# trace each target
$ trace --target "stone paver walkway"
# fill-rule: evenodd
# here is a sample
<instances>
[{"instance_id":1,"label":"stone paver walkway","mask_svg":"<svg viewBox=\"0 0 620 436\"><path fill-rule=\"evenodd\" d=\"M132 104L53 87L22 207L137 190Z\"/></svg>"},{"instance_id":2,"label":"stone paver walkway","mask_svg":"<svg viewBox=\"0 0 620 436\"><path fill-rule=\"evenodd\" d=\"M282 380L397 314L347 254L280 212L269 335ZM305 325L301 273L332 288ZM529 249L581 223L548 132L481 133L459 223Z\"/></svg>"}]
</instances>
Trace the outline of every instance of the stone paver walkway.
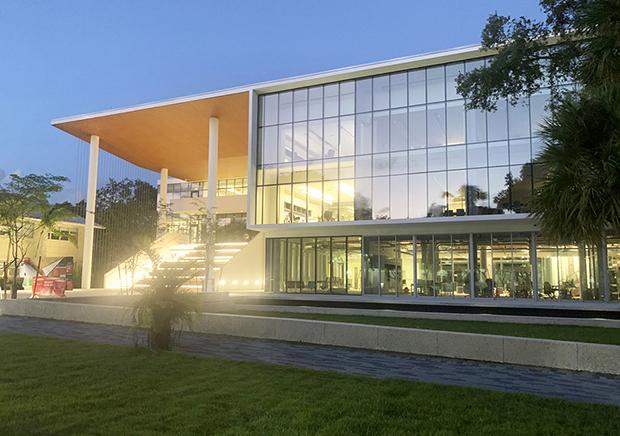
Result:
<instances>
[{"instance_id":1,"label":"stone paver walkway","mask_svg":"<svg viewBox=\"0 0 620 436\"><path fill-rule=\"evenodd\" d=\"M525 393L584 402L620 405L620 377L586 373L433 357L305 344L193 333L184 333L177 347L178 350L202 355L238 360L284 365L315 370L324 370L382 378L393 378L442 384L482 388L499 391ZM132 344L136 342L144 343L144 333L130 328L123 327L20 317L0 316L0 330L29 334L50 336L112 344Z\"/></svg>"}]
</instances>

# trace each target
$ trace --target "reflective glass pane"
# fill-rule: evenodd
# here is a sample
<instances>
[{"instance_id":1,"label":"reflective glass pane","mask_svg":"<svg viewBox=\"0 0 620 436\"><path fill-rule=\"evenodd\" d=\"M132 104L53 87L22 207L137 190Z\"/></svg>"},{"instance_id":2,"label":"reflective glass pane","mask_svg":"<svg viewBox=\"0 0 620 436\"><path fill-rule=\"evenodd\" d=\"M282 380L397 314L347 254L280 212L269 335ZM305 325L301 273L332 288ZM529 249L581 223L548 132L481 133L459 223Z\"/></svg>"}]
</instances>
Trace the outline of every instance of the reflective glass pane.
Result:
<instances>
[{"instance_id":1,"label":"reflective glass pane","mask_svg":"<svg viewBox=\"0 0 620 436\"><path fill-rule=\"evenodd\" d=\"M403 174L407 173L407 151L401 152L390 153L390 174L394 175L399 174Z\"/></svg>"},{"instance_id":2,"label":"reflective glass pane","mask_svg":"<svg viewBox=\"0 0 620 436\"><path fill-rule=\"evenodd\" d=\"M453 144L463 144L465 141L465 116L464 107L462 101L453 101L447 103L447 141L448 145Z\"/></svg>"},{"instance_id":3,"label":"reflective glass pane","mask_svg":"<svg viewBox=\"0 0 620 436\"><path fill-rule=\"evenodd\" d=\"M426 78L424 69L420 69L408 73L408 84L409 104L411 105L426 104Z\"/></svg>"},{"instance_id":4,"label":"reflective glass pane","mask_svg":"<svg viewBox=\"0 0 620 436\"><path fill-rule=\"evenodd\" d=\"M433 236L417 236L416 241L416 267L417 275L416 279L417 283L417 294L421 296L434 296L435 292L433 280L434 260L434 251Z\"/></svg>"},{"instance_id":5,"label":"reflective glass pane","mask_svg":"<svg viewBox=\"0 0 620 436\"><path fill-rule=\"evenodd\" d=\"M361 156L355 156L355 177L370 177L372 174L372 155L365 155Z\"/></svg>"},{"instance_id":6,"label":"reflective glass pane","mask_svg":"<svg viewBox=\"0 0 620 436\"><path fill-rule=\"evenodd\" d=\"M264 125L273 125L278 123L278 94L272 94L264 96L264 104L263 117Z\"/></svg>"},{"instance_id":7,"label":"reflective glass pane","mask_svg":"<svg viewBox=\"0 0 620 436\"><path fill-rule=\"evenodd\" d=\"M331 293L341 294L346 293L346 237L334 237L331 241Z\"/></svg>"},{"instance_id":8,"label":"reflective glass pane","mask_svg":"<svg viewBox=\"0 0 620 436\"><path fill-rule=\"evenodd\" d=\"M344 116L340 117L339 154L341 156L349 156L354 154L354 140L355 136L354 133L355 121L354 116Z\"/></svg>"},{"instance_id":9,"label":"reflective glass pane","mask_svg":"<svg viewBox=\"0 0 620 436\"><path fill-rule=\"evenodd\" d=\"M473 236L475 263L474 295L478 298L490 298L494 297L494 289L492 259L492 242L490 234L474 234Z\"/></svg>"},{"instance_id":10,"label":"reflective glass pane","mask_svg":"<svg viewBox=\"0 0 620 436\"><path fill-rule=\"evenodd\" d=\"M291 200L292 196L291 189L291 185L288 184L284 185L278 185L278 224L291 223Z\"/></svg>"},{"instance_id":11,"label":"reflective glass pane","mask_svg":"<svg viewBox=\"0 0 620 436\"><path fill-rule=\"evenodd\" d=\"M398 73L390 75L390 105L392 108L403 107L407 105L407 73Z\"/></svg>"},{"instance_id":12,"label":"reflective glass pane","mask_svg":"<svg viewBox=\"0 0 620 436\"><path fill-rule=\"evenodd\" d=\"M276 165L266 165L263 170L264 178L264 184L267 185L272 184L276 184L277 182L278 170Z\"/></svg>"},{"instance_id":13,"label":"reflective glass pane","mask_svg":"<svg viewBox=\"0 0 620 436\"><path fill-rule=\"evenodd\" d=\"M371 178L355 179L355 187L354 208L355 220L368 220L372 219L372 187Z\"/></svg>"},{"instance_id":14,"label":"reflective glass pane","mask_svg":"<svg viewBox=\"0 0 620 436\"><path fill-rule=\"evenodd\" d=\"M307 160L308 156L308 122L300 122L293 125L293 161L303 161Z\"/></svg>"},{"instance_id":15,"label":"reflective glass pane","mask_svg":"<svg viewBox=\"0 0 620 436\"><path fill-rule=\"evenodd\" d=\"M278 122L279 124L290 123L292 122L293 95L291 91L279 93L279 117Z\"/></svg>"},{"instance_id":16,"label":"reflective glass pane","mask_svg":"<svg viewBox=\"0 0 620 436\"><path fill-rule=\"evenodd\" d=\"M479 143L475 144L467 144L467 152L468 166L469 168L486 167L487 165L487 143Z\"/></svg>"},{"instance_id":17,"label":"reflective glass pane","mask_svg":"<svg viewBox=\"0 0 620 436\"><path fill-rule=\"evenodd\" d=\"M384 195L389 192L389 177L373 177L373 192L377 195L373 195L373 203L372 207L373 211L373 219L390 219L389 200L389 195Z\"/></svg>"},{"instance_id":18,"label":"reflective glass pane","mask_svg":"<svg viewBox=\"0 0 620 436\"><path fill-rule=\"evenodd\" d=\"M435 172L433 173L428 173L428 204L427 208L428 216L434 217L443 216L446 209L446 194L447 190L446 181L446 172Z\"/></svg>"},{"instance_id":19,"label":"reflective glass pane","mask_svg":"<svg viewBox=\"0 0 620 436\"><path fill-rule=\"evenodd\" d=\"M446 144L446 130L445 107L445 103L440 103L436 104L428 105L427 114L427 134L429 147L444 145Z\"/></svg>"},{"instance_id":20,"label":"reflective glass pane","mask_svg":"<svg viewBox=\"0 0 620 436\"><path fill-rule=\"evenodd\" d=\"M278 164L278 183L280 184L287 183L291 183L292 181L292 165L293 164L289 163Z\"/></svg>"},{"instance_id":21,"label":"reflective glass pane","mask_svg":"<svg viewBox=\"0 0 620 436\"><path fill-rule=\"evenodd\" d=\"M428 102L436 102L445 100L445 75L444 66L436 66L438 67L427 68L426 72L427 82L427 98Z\"/></svg>"},{"instance_id":22,"label":"reflective glass pane","mask_svg":"<svg viewBox=\"0 0 620 436\"><path fill-rule=\"evenodd\" d=\"M517 213L525 213L530 211L530 206L532 195L533 183L530 163L521 165L511 166L511 210Z\"/></svg>"},{"instance_id":23,"label":"reflective glass pane","mask_svg":"<svg viewBox=\"0 0 620 436\"><path fill-rule=\"evenodd\" d=\"M355 83L356 82L352 81L340 83L340 115L347 115L355 113Z\"/></svg>"},{"instance_id":24,"label":"reflective glass pane","mask_svg":"<svg viewBox=\"0 0 620 436\"><path fill-rule=\"evenodd\" d=\"M277 186L265 186L263 192L263 224L276 224L276 213L278 209L277 204Z\"/></svg>"},{"instance_id":25,"label":"reflective glass pane","mask_svg":"<svg viewBox=\"0 0 620 436\"><path fill-rule=\"evenodd\" d=\"M264 131L263 162L266 164L270 164L277 163L278 159L278 127L276 126L264 127Z\"/></svg>"},{"instance_id":26,"label":"reflective glass pane","mask_svg":"<svg viewBox=\"0 0 620 436\"><path fill-rule=\"evenodd\" d=\"M474 215L489 214L488 176L486 167L480 169L472 169L468 170L467 199L467 215Z\"/></svg>"},{"instance_id":27,"label":"reflective glass pane","mask_svg":"<svg viewBox=\"0 0 620 436\"><path fill-rule=\"evenodd\" d=\"M323 162L323 180L329 180L338 179L339 162L338 159L325 159Z\"/></svg>"},{"instance_id":28,"label":"reflective glass pane","mask_svg":"<svg viewBox=\"0 0 620 436\"><path fill-rule=\"evenodd\" d=\"M323 87L321 86L309 88L309 103L308 114L310 119L317 119L323 117Z\"/></svg>"},{"instance_id":29,"label":"reflective glass pane","mask_svg":"<svg viewBox=\"0 0 620 436\"><path fill-rule=\"evenodd\" d=\"M524 138L530 135L529 105L527 99L521 99L514 105L509 105L508 109L509 119L509 138Z\"/></svg>"},{"instance_id":30,"label":"reflective glass pane","mask_svg":"<svg viewBox=\"0 0 620 436\"><path fill-rule=\"evenodd\" d=\"M294 121L303 121L307 120L308 116L308 90L304 88L302 89L294 90Z\"/></svg>"},{"instance_id":31,"label":"reflective glass pane","mask_svg":"<svg viewBox=\"0 0 620 436\"><path fill-rule=\"evenodd\" d=\"M530 106L531 118L531 126L532 134L534 135L539 133L541 125L547 113L546 107L549 101L549 90L545 89L538 92L530 97Z\"/></svg>"},{"instance_id":32,"label":"reflective glass pane","mask_svg":"<svg viewBox=\"0 0 620 436\"><path fill-rule=\"evenodd\" d=\"M520 140L511 140L509 144L510 163L511 165L520 164L524 164L530 162L530 139L522 139Z\"/></svg>"},{"instance_id":33,"label":"reflective glass pane","mask_svg":"<svg viewBox=\"0 0 620 436\"><path fill-rule=\"evenodd\" d=\"M321 181L323 177L323 173L322 169L323 163L319 159L315 161L309 161L307 169L308 173L308 181Z\"/></svg>"},{"instance_id":34,"label":"reflective glass pane","mask_svg":"<svg viewBox=\"0 0 620 436\"><path fill-rule=\"evenodd\" d=\"M373 135L373 153L389 152L389 129L390 125L389 118L389 111L373 112L373 126L372 131Z\"/></svg>"},{"instance_id":35,"label":"reflective glass pane","mask_svg":"<svg viewBox=\"0 0 620 436\"><path fill-rule=\"evenodd\" d=\"M332 158L338 156L338 140L339 122L338 118L330 118L324 120L323 141L323 152L325 158Z\"/></svg>"},{"instance_id":36,"label":"reflective glass pane","mask_svg":"<svg viewBox=\"0 0 620 436\"><path fill-rule=\"evenodd\" d=\"M376 154L372 156L373 160L373 176L381 176L389 174L389 166L390 162L388 153L381 154Z\"/></svg>"},{"instance_id":37,"label":"reflective glass pane","mask_svg":"<svg viewBox=\"0 0 620 436\"><path fill-rule=\"evenodd\" d=\"M355 138L355 154L368 154L372 152L372 114L370 113L356 115Z\"/></svg>"},{"instance_id":38,"label":"reflective glass pane","mask_svg":"<svg viewBox=\"0 0 620 436\"><path fill-rule=\"evenodd\" d=\"M417 150L409 150L409 173L417 173L426 172L426 149L419 149Z\"/></svg>"},{"instance_id":39,"label":"reflective glass pane","mask_svg":"<svg viewBox=\"0 0 620 436\"><path fill-rule=\"evenodd\" d=\"M426 130L426 106L409 107L409 121L408 125L409 135L409 148L413 149L416 148L425 148L427 143Z\"/></svg>"},{"instance_id":40,"label":"reflective glass pane","mask_svg":"<svg viewBox=\"0 0 620 436\"><path fill-rule=\"evenodd\" d=\"M347 294L361 294L362 288L361 290L362 282L361 278L362 276L362 244L361 237L347 237Z\"/></svg>"},{"instance_id":41,"label":"reflective glass pane","mask_svg":"<svg viewBox=\"0 0 620 436\"><path fill-rule=\"evenodd\" d=\"M428 161L428 171L438 171L446 169L446 147L439 147L435 148L429 148L427 151Z\"/></svg>"},{"instance_id":42,"label":"reflective glass pane","mask_svg":"<svg viewBox=\"0 0 620 436\"><path fill-rule=\"evenodd\" d=\"M456 146L447 147L447 165L448 169L462 169L466 168L466 152L465 145L460 145Z\"/></svg>"},{"instance_id":43,"label":"reflective glass pane","mask_svg":"<svg viewBox=\"0 0 620 436\"><path fill-rule=\"evenodd\" d=\"M306 182L307 178L307 164L305 160L301 162L297 162L293 163L292 170L292 178L293 182Z\"/></svg>"},{"instance_id":44,"label":"reflective glass pane","mask_svg":"<svg viewBox=\"0 0 620 436\"><path fill-rule=\"evenodd\" d=\"M373 110L381 110L389 108L389 90L390 92L389 83L389 76L385 75L385 76L374 77L372 80L373 84Z\"/></svg>"},{"instance_id":45,"label":"reflective glass pane","mask_svg":"<svg viewBox=\"0 0 620 436\"><path fill-rule=\"evenodd\" d=\"M379 264L380 260L379 249L379 241L378 237L365 237L363 243L364 281L364 294L379 294L380 280L380 269Z\"/></svg>"},{"instance_id":46,"label":"reflective glass pane","mask_svg":"<svg viewBox=\"0 0 620 436\"><path fill-rule=\"evenodd\" d=\"M400 260L397 255L396 242L393 237L380 237L380 266L381 288L381 295L393 295L397 293L400 287Z\"/></svg>"},{"instance_id":47,"label":"reflective glass pane","mask_svg":"<svg viewBox=\"0 0 620 436\"><path fill-rule=\"evenodd\" d=\"M409 182L409 189L408 193L409 197L408 206L408 214L409 218L422 218L427 216L427 178L426 174L413 174L408 176Z\"/></svg>"},{"instance_id":48,"label":"reflective glass pane","mask_svg":"<svg viewBox=\"0 0 620 436\"><path fill-rule=\"evenodd\" d=\"M488 144L488 162L489 166L507 165L509 162L508 147L508 143L505 141L498 142L492 142Z\"/></svg>"},{"instance_id":49,"label":"reflective glass pane","mask_svg":"<svg viewBox=\"0 0 620 436\"><path fill-rule=\"evenodd\" d=\"M304 183L293 184L293 192L292 223L305 223L307 220L306 216L307 212L307 185Z\"/></svg>"},{"instance_id":50,"label":"reflective glass pane","mask_svg":"<svg viewBox=\"0 0 620 436\"><path fill-rule=\"evenodd\" d=\"M462 96L457 92L456 87L457 86L456 81L457 76L464 71L464 67L463 63L457 63L446 65L446 93L447 91L446 99L449 100L462 98Z\"/></svg>"},{"instance_id":51,"label":"reflective glass pane","mask_svg":"<svg viewBox=\"0 0 620 436\"><path fill-rule=\"evenodd\" d=\"M337 83L335 84L331 84L323 86L324 108L324 117L331 117L339 115L339 87Z\"/></svg>"},{"instance_id":52,"label":"reflective glass pane","mask_svg":"<svg viewBox=\"0 0 620 436\"><path fill-rule=\"evenodd\" d=\"M510 207L510 176L509 167L496 167L492 168L489 168L489 194L491 213L507 213Z\"/></svg>"},{"instance_id":53,"label":"reflective glass pane","mask_svg":"<svg viewBox=\"0 0 620 436\"><path fill-rule=\"evenodd\" d=\"M339 221L354 221L354 179L349 179L347 180L340 180L339 183L340 192L339 193Z\"/></svg>"},{"instance_id":54,"label":"reflective glass pane","mask_svg":"<svg viewBox=\"0 0 620 436\"><path fill-rule=\"evenodd\" d=\"M508 135L507 128L507 103L504 99L497 102L497 111L487 112L487 125L488 141L494 141L507 139Z\"/></svg>"},{"instance_id":55,"label":"reflective glass pane","mask_svg":"<svg viewBox=\"0 0 620 436\"><path fill-rule=\"evenodd\" d=\"M467 118L467 142L471 143L476 142L482 142L486 141L486 112L481 110L466 110Z\"/></svg>"},{"instance_id":56,"label":"reflective glass pane","mask_svg":"<svg viewBox=\"0 0 620 436\"><path fill-rule=\"evenodd\" d=\"M407 205L408 191L407 175L391 176L390 191L390 219L405 219L408 215L408 209Z\"/></svg>"},{"instance_id":57,"label":"reflective glass pane","mask_svg":"<svg viewBox=\"0 0 620 436\"><path fill-rule=\"evenodd\" d=\"M448 171L448 188L446 194L448 202L448 209L445 213L449 216L464 216L466 212L466 203L467 185L466 170L461 170L459 171Z\"/></svg>"},{"instance_id":58,"label":"reflective glass pane","mask_svg":"<svg viewBox=\"0 0 620 436\"><path fill-rule=\"evenodd\" d=\"M372 79L366 79L356 80L356 112L367 112L372 110Z\"/></svg>"},{"instance_id":59,"label":"reflective glass pane","mask_svg":"<svg viewBox=\"0 0 620 436\"><path fill-rule=\"evenodd\" d=\"M317 293L330 293L331 269L331 246L330 237L324 238L316 238L316 245L317 249L316 256L316 275L317 279L316 288Z\"/></svg>"},{"instance_id":60,"label":"reflective glass pane","mask_svg":"<svg viewBox=\"0 0 620 436\"><path fill-rule=\"evenodd\" d=\"M392 151L403 150L407 150L407 108L392 110L390 114L390 148Z\"/></svg>"},{"instance_id":61,"label":"reflective glass pane","mask_svg":"<svg viewBox=\"0 0 620 436\"><path fill-rule=\"evenodd\" d=\"M316 289L316 244L314 238L302 238L302 245L301 278L302 282L301 291L305 293L314 293Z\"/></svg>"},{"instance_id":62,"label":"reflective glass pane","mask_svg":"<svg viewBox=\"0 0 620 436\"><path fill-rule=\"evenodd\" d=\"M355 178L355 161L353 156L348 157L340 158L339 163L339 179L351 178Z\"/></svg>"},{"instance_id":63,"label":"reflective glass pane","mask_svg":"<svg viewBox=\"0 0 620 436\"><path fill-rule=\"evenodd\" d=\"M287 124L278 126L278 162L292 162L292 153L293 137L292 124Z\"/></svg>"},{"instance_id":64,"label":"reflective glass pane","mask_svg":"<svg viewBox=\"0 0 620 436\"><path fill-rule=\"evenodd\" d=\"M308 205L307 220L309 222L318 222L322 221L322 182L313 182L307 184L307 201Z\"/></svg>"},{"instance_id":65,"label":"reflective glass pane","mask_svg":"<svg viewBox=\"0 0 620 436\"><path fill-rule=\"evenodd\" d=\"M308 160L316 159L320 159L323 154L322 148L323 144L322 136L323 137L323 120L315 120L308 123Z\"/></svg>"},{"instance_id":66,"label":"reflective glass pane","mask_svg":"<svg viewBox=\"0 0 620 436\"><path fill-rule=\"evenodd\" d=\"M338 221L338 203L339 199L338 190L339 192L337 179L336 181L325 181L323 184L323 221Z\"/></svg>"}]
</instances>

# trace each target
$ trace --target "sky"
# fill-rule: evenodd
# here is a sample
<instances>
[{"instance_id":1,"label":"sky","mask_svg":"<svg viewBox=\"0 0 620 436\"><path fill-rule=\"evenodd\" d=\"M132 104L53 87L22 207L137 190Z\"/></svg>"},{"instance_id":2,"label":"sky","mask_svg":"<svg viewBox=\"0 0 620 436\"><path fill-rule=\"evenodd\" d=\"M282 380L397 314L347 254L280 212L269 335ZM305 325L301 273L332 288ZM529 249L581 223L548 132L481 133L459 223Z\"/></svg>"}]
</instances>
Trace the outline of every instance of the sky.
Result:
<instances>
[{"instance_id":1,"label":"sky","mask_svg":"<svg viewBox=\"0 0 620 436\"><path fill-rule=\"evenodd\" d=\"M104 0L0 0L0 181L7 173L50 173L68 176L73 180L66 188L65 197L70 200L86 188L83 172L86 144L52 127L49 122L55 118L103 110L331 69L478 43L486 18L492 13L538 18L542 17L537 0L500 0L314 1Z\"/></svg>"}]
</instances>

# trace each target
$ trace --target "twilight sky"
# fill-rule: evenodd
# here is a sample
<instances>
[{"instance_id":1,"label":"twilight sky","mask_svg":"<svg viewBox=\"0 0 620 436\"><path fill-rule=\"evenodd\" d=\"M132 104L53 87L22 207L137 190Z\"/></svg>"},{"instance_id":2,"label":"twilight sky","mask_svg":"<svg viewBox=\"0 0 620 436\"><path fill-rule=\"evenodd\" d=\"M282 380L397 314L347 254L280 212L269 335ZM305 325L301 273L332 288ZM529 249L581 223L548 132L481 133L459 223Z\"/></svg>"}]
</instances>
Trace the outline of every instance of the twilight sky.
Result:
<instances>
[{"instance_id":1,"label":"twilight sky","mask_svg":"<svg viewBox=\"0 0 620 436\"><path fill-rule=\"evenodd\" d=\"M73 181L67 188L66 198L73 202L76 188L83 191L83 177L77 168L84 163L84 143L50 126L50 119L125 106L268 80L478 43L481 30L488 15L492 13L541 17L537 0L455 0L309 1L107 0L2 0L0 4L0 180L8 173L48 172L69 176Z\"/></svg>"}]
</instances>

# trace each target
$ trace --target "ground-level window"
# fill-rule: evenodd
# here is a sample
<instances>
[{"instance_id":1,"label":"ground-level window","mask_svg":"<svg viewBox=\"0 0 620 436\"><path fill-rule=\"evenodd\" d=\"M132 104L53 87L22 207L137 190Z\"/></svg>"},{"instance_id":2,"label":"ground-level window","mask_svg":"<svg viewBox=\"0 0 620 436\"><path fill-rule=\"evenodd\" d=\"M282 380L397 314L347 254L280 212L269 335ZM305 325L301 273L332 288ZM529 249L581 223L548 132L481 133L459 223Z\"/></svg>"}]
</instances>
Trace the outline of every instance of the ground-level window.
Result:
<instances>
[{"instance_id":1,"label":"ground-level window","mask_svg":"<svg viewBox=\"0 0 620 436\"><path fill-rule=\"evenodd\" d=\"M266 263L266 290L270 292L351 294L462 298L525 299L591 301L608 299L618 302L618 283L620 275L620 237L609 238L606 251L582 245L556 245L548 243L543 236L527 232L519 233L500 233L385 236L370 236L294 237L267 239ZM601 286L601 275L607 282L607 286Z\"/></svg>"}]
</instances>

